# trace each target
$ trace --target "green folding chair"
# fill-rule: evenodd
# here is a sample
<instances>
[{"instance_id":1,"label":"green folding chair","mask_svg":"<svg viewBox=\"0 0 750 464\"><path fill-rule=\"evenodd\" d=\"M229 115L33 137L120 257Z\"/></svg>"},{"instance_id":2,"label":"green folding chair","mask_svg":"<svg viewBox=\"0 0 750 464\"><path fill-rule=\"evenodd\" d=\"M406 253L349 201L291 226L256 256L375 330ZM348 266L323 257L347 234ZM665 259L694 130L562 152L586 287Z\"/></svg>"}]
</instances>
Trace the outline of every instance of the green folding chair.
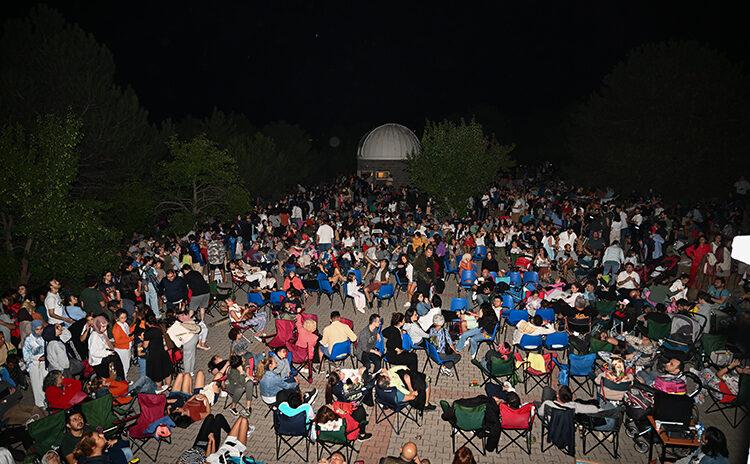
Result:
<instances>
[{"instance_id":1,"label":"green folding chair","mask_svg":"<svg viewBox=\"0 0 750 464\"><path fill-rule=\"evenodd\" d=\"M506 361L498 357L492 357L489 369L479 360L475 359L470 360L472 364L479 368L483 378L483 383L479 386L483 386L491 382L501 385L505 379L513 385L519 382L514 356L510 355Z\"/></svg>"},{"instance_id":2,"label":"green folding chair","mask_svg":"<svg viewBox=\"0 0 750 464\"><path fill-rule=\"evenodd\" d=\"M594 337L590 338L590 352L596 353L601 351L608 352L612 352L613 348L613 345L607 342Z\"/></svg>"},{"instance_id":3,"label":"green folding chair","mask_svg":"<svg viewBox=\"0 0 750 464\"><path fill-rule=\"evenodd\" d=\"M615 311L617 307L617 301L601 300L597 300L595 306L596 309L600 316L607 317L611 315Z\"/></svg>"},{"instance_id":4,"label":"green folding chair","mask_svg":"<svg viewBox=\"0 0 750 464\"><path fill-rule=\"evenodd\" d=\"M454 402L452 407L455 418L455 422L451 423L451 431L452 447L453 453L462 446L470 445L483 455L486 455L486 435L484 432L484 420L486 408L485 404L472 407L463 406L457 402ZM440 400L440 406L444 413L450 408L445 400ZM463 445L456 447L456 435L461 435L465 441ZM475 438L481 440L481 447L474 443Z\"/></svg>"},{"instance_id":5,"label":"green folding chair","mask_svg":"<svg viewBox=\"0 0 750 464\"><path fill-rule=\"evenodd\" d=\"M352 462L352 457L360 451L355 448L355 441L349 441L346 436L346 423L344 420L341 427L338 431L323 431L316 425L317 430L316 447L317 460L321 460L324 454L331 454L335 452L343 452L346 458L346 462Z\"/></svg>"},{"instance_id":6,"label":"green folding chair","mask_svg":"<svg viewBox=\"0 0 750 464\"><path fill-rule=\"evenodd\" d=\"M30 436L34 442L34 454L40 457L50 450L56 447L61 443L65 428L65 411L60 411L32 422L28 424L27 429Z\"/></svg>"},{"instance_id":7,"label":"green folding chair","mask_svg":"<svg viewBox=\"0 0 750 464\"><path fill-rule=\"evenodd\" d=\"M107 438L117 438L121 435L128 420L121 420L115 413L113 405L113 398L110 393L97 399L90 401L81 404L81 410L85 418L88 425L97 428L101 428ZM130 419L136 419L135 415Z\"/></svg>"}]
</instances>

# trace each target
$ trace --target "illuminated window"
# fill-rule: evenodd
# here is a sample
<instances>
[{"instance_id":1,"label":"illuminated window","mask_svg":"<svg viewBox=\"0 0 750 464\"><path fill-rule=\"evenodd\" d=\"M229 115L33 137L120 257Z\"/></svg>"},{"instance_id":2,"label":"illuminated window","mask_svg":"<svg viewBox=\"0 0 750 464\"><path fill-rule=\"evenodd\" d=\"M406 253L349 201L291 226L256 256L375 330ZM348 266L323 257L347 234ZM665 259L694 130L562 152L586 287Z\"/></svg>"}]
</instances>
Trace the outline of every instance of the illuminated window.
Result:
<instances>
[{"instance_id":1,"label":"illuminated window","mask_svg":"<svg viewBox=\"0 0 750 464\"><path fill-rule=\"evenodd\" d=\"M390 171L376 171L375 174L376 179L381 180L386 180L391 178Z\"/></svg>"}]
</instances>

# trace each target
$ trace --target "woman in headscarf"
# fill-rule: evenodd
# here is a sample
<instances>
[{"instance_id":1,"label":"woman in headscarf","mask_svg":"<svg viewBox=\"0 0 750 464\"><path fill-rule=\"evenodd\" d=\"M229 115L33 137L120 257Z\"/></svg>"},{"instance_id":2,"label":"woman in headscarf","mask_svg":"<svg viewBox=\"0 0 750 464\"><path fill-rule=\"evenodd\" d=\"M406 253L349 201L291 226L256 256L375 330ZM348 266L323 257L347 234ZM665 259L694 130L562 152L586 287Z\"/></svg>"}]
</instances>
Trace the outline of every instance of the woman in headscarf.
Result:
<instances>
[{"instance_id":1,"label":"woman in headscarf","mask_svg":"<svg viewBox=\"0 0 750 464\"><path fill-rule=\"evenodd\" d=\"M93 321L92 331L88 341L89 356L88 359L90 365L94 370L98 377L103 378L110 378L110 364L114 369L117 380L125 380L124 371L119 356L115 353L113 344L109 338L107 331L108 322L106 318L102 316L96 316Z\"/></svg>"},{"instance_id":2,"label":"woman in headscarf","mask_svg":"<svg viewBox=\"0 0 750 464\"><path fill-rule=\"evenodd\" d=\"M45 364L45 343L42 337L43 323L39 320L35 320L30 323L31 332L29 336L25 337L23 344L23 359L26 364L34 397L34 401L36 406L43 409L46 408L45 395L43 388L44 379L47 374L47 370Z\"/></svg>"}]
</instances>

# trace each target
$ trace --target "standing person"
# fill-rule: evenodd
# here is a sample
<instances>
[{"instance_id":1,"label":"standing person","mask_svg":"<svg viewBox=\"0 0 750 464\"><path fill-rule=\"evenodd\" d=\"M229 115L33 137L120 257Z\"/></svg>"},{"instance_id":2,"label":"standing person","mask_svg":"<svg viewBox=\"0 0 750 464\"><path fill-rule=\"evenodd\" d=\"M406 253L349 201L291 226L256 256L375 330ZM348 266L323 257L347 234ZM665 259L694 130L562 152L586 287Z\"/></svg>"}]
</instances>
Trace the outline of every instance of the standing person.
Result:
<instances>
[{"instance_id":1,"label":"standing person","mask_svg":"<svg viewBox=\"0 0 750 464\"><path fill-rule=\"evenodd\" d=\"M208 245L208 258L209 270L214 274L210 275L211 280L215 278L216 271L218 268L222 282L226 281L225 267L226 265L226 249L218 233L212 234L211 240Z\"/></svg>"},{"instance_id":2,"label":"standing person","mask_svg":"<svg viewBox=\"0 0 750 464\"><path fill-rule=\"evenodd\" d=\"M93 319L92 331L88 339L88 345L89 355L88 360L90 365L94 370L99 378L104 379L110 377L110 365L112 365L115 371L118 380L124 380L124 371L119 356L117 356L114 350L114 346L110 340L107 332L108 322L103 316L99 316Z\"/></svg>"},{"instance_id":3,"label":"standing person","mask_svg":"<svg viewBox=\"0 0 750 464\"><path fill-rule=\"evenodd\" d=\"M188 308L193 312L197 311L199 323L202 330L198 339L197 349L208 350L209 348L206 344L208 329L204 322L205 316L205 312L210 300L210 288L208 284L201 273L192 269L188 266L183 266L184 279L188 287L192 293Z\"/></svg>"},{"instance_id":4,"label":"standing person","mask_svg":"<svg viewBox=\"0 0 750 464\"><path fill-rule=\"evenodd\" d=\"M613 279L617 274L621 266L625 259L624 253L617 240L615 240L605 250L602 258L603 266L603 273Z\"/></svg>"},{"instance_id":5,"label":"standing person","mask_svg":"<svg viewBox=\"0 0 750 464\"><path fill-rule=\"evenodd\" d=\"M85 276L85 284L86 288L83 289L80 294L80 299L82 307L87 314L94 316L102 315L106 307L106 303L103 294L98 288L98 282L96 277L92 275Z\"/></svg>"},{"instance_id":6,"label":"standing person","mask_svg":"<svg viewBox=\"0 0 750 464\"><path fill-rule=\"evenodd\" d=\"M704 256L712 250L711 245L709 244L704 236L700 236L697 241L685 250L685 254L691 259L690 278L688 284L689 288L696 288L696 281L700 268L700 264L702 263Z\"/></svg>"},{"instance_id":7,"label":"standing person","mask_svg":"<svg viewBox=\"0 0 750 464\"><path fill-rule=\"evenodd\" d=\"M322 220L319 222L319 226L316 232L317 243L319 251L327 251L332 248L332 246L335 234L333 229L326 221Z\"/></svg>"},{"instance_id":8,"label":"standing person","mask_svg":"<svg viewBox=\"0 0 750 464\"><path fill-rule=\"evenodd\" d=\"M188 290L187 285L182 277L178 276L174 270L171 269L166 272L166 276L159 284L159 288L162 295L166 302L166 308L167 312L173 312L177 311L187 298Z\"/></svg>"},{"instance_id":9,"label":"standing person","mask_svg":"<svg viewBox=\"0 0 750 464\"><path fill-rule=\"evenodd\" d=\"M112 330L114 341L114 350L122 362L124 378L126 379L129 371L131 356L133 341L133 334L134 326L128 324L127 320L128 316L127 312L123 310L118 310L115 314L115 321Z\"/></svg>"},{"instance_id":10,"label":"standing person","mask_svg":"<svg viewBox=\"0 0 750 464\"><path fill-rule=\"evenodd\" d=\"M45 363L45 343L42 337L43 325L42 321L34 319L31 323L31 334L25 338L22 351L24 361L27 367L34 397L34 402L36 406L42 409L46 409L45 395L43 387L44 379L47 375L47 371Z\"/></svg>"},{"instance_id":11,"label":"standing person","mask_svg":"<svg viewBox=\"0 0 750 464\"><path fill-rule=\"evenodd\" d=\"M157 386L162 387L164 380L173 375L173 366L167 353L164 347L164 339L162 331L157 322L153 313L145 313L144 318L145 328L142 345L146 353L146 375L155 382Z\"/></svg>"},{"instance_id":12,"label":"standing person","mask_svg":"<svg viewBox=\"0 0 750 464\"><path fill-rule=\"evenodd\" d=\"M142 287L144 296L145 304L153 311L157 318L162 317L159 309L158 288L158 280L157 269L154 268L154 258L150 256L145 258L143 266L140 267L140 271L142 279Z\"/></svg>"},{"instance_id":13,"label":"standing person","mask_svg":"<svg viewBox=\"0 0 750 464\"><path fill-rule=\"evenodd\" d=\"M76 321L67 316L59 291L61 286L58 280L53 278L49 282L49 290L45 298L44 303L48 318L51 323L60 323L64 324L66 328Z\"/></svg>"}]
</instances>

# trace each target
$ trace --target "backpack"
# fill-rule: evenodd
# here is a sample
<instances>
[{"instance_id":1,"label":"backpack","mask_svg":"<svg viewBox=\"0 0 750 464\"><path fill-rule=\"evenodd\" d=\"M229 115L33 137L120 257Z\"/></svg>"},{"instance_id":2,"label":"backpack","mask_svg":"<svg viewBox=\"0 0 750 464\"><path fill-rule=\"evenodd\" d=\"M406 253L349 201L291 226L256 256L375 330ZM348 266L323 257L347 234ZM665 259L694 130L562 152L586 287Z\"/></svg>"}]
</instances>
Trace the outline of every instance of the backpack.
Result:
<instances>
[{"instance_id":1,"label":"backpack","mask_svg":"<svg viewBox=\"0 0 750 464\"><path fill-rule=\"evenodd\" d=\"M670 377L658 376L654 382L653 387L658 390L670 394L678 394L682 395L687 393L687 386L685 380L681 378L677 377Z\"/></svg>"}]
</instances>

